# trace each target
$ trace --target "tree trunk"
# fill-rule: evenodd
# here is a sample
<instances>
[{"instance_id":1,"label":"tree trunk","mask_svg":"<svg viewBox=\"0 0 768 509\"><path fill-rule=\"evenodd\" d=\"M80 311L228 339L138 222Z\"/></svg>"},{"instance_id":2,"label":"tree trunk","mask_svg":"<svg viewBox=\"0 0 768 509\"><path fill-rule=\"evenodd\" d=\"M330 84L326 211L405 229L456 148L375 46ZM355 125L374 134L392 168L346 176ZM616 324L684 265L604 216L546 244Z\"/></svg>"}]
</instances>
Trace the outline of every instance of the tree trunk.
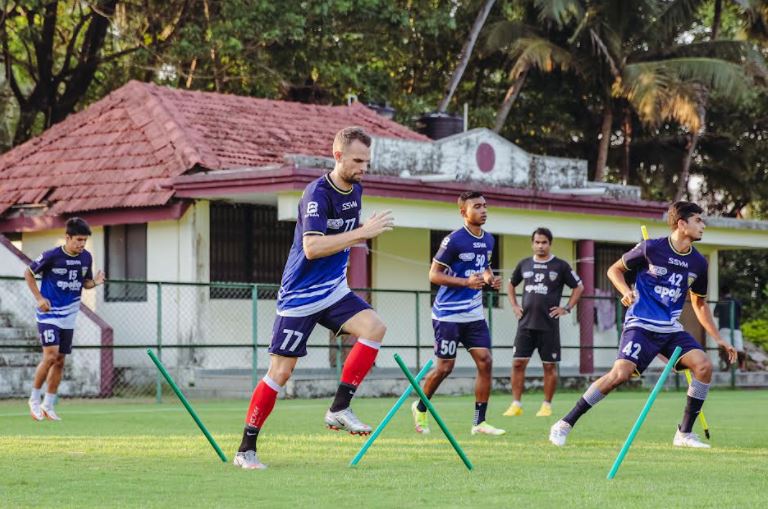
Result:
<instances>
[{"instance_id":1,"label":"tree trunk","mask_svg":"<svg viewBox=\"0 0 768 509\"><path fill-rule=\"evenodd\" d=\"M495 124L493 130L495 133L499 133L503 127L514 103L520 91L523 86L527 76L527 71L522 72L509 88L505 96L505 98L496 116Z\"/></svg>"},{"instance_id":2,"label":"tree trunk","mask_svg":"<svg viewBox=\"0 0 768 509\"><path fill-rule=\"evenodd\" d=\"M686 154L683 159L679 178L675 195L674 201L682 200L688 190L688 185L690 173L690 167L692 159L697 147L698 142L705 129L705 123L706 115L703 110L701 113L701 130L690 133Z\"/></svg>"},{"instance_id":3,"label":"tree trunk","mask_svg":"<svg viewBox=\"0 0 768 509\"><path fill-rule=\"evenodd\" d=\"M612 128L613 118L612 105L609 99L603 109L603 119L601 129L601 138L599 143L598 152L595 170L594 181L599 182L604 180L605 175L605 171L610 143L610 139Z\"/></svg>"},{"instance_id":4,"label":"tree trunk","mask_svg":"<svg viewBox=\"0 0 768 509\"><path fill-rule=\"evenodd\" d=\"M712 26L711 37L712 40L717 40L721 23L722 11L722 0L715 0L714 7L714 14Z\"/></svg>"},{"instance_id":5,"label":"tree trunk","mask_svg":"<svg viewBox=\"0 0 768 509\"><path fill-rule=\"evenodd\" d=\"M449 103L453 96L467 66L479 34L496 0L487 0L479 13L471 29L469 36L465 42L460 54L459 61L448 86L444 97L438 108L438 112L445 112Z\"/></svg>"},{"instance_id":6,"label":"tree trunk","mask_svg":"<svg viewBox=\"0 0 768 509\"><path fill-rule=\"evenodd\" d=\"M632 129L633 129L632 122L632 113L629 107L624 107L623 132L624 137L623 148L623 152L622 181L626 186L629 182L630 172L630 148L633 134Z\"/></svg>"}]
</instances>

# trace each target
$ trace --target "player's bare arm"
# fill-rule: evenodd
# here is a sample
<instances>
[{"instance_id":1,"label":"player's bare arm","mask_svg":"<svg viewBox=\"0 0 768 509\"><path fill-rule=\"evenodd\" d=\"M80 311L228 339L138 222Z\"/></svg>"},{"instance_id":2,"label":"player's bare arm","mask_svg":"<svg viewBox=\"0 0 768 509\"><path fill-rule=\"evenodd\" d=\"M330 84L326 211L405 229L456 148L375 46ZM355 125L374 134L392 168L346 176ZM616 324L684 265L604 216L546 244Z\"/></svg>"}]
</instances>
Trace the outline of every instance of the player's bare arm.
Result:
<instances>
[{"instance_id":1,"label":"player's bare arm","mask_svg":"<svg viewBox=\"0 0 768 509\"><path fill-rule=\"evenodd\" d=\"M387 210L382 212L374 212L372 216L359 228L346 232L335 235L304 235L302 244L305 256L310 260L329 256L344 250L366 240L374 238L383 233L392 230L394 226L394 221L391 210Z\"/></svg>"},{"instance_id":2,"label":"player's bare arm","mask_svg":"<svg viewBox=\"0 0 768 509\"><path fill-rule=\"evenodd\" d=\"M512 308L514 313L518 320L522 318L524 312L517 300L516 293L516 287L510 282L508 282L507 291L508 299Z\"/></svg>"},{"instance_id":3,"label":"player's bare arm","mask_svg":"<svg viewBox=\"0 0 768 509\"><path fill-rule=\"evenodd\" d=\"M608 278L617 290L622 295L621 302L622 304L627 307L631 306L635 299L635 293L627 284L624 278L624 275L627 269L621 259L616 262L608 269L607 274Z\"/></svg>"},{"instance_id":4,"label":"player's bare arm","mask_svg":"<svg viewBox=\"0 0 768 509\"><path fill-rule=\"evenodd\" d=\"M87 289L91 289L97 286L102 284L106 281L106 277L104 272L100 270L96 275L94 279L85 280L83 284L83 288Z\"/></svg>"},{"instance_id":5,"label":"player's bare arm","mask_svg":"<svg viewBox=\"0 0 768 509\"><path fill-rule=\"evenodd\" d=\"M51 306L50 302L47 298L43 297L39 290L35 277L31 269L27 268L24 273L24 277L28 287L30 291L33 295L36 301L38 307L41 311L45 312L49 311Z\"/></svg>"},{"instance_id":6,"label":"player's bare arm","mask_svg":"<svg viewBox=\"0 0 768 509\"><path fill-rule=\"evenodd\" d=\"M714 318L705 298L694 293L690 292L693 310L698 320L705 330L715 341L721 348L724 348L728 355L729 362L732 363L737 360L737 350L727 342L723 340L715 323Z\"/></svg>"},{"instance_id":7,"label":"player's bare arm","mask_svg":"<svg viewBox=\"0 0 768 509\"><path fill-rule=\"evenodd\" d=\"M429 275L430 283L441 286L466 287L477 290L482 289L485 283L483 274L473 274L468 278L457 277L449 275L445 272L447 268L439 263L433 261L430 270Z\"/></svg>"},{"instance_id":8,"label":"player's bare arm","mask_svg":"<svg viewBox=\"0 0 768 509\"><path fill-rule=\"evenodd\" d=\"M571 310L575 307L584 291L584 287L583 284L579 284L576 288L573 289L569 299L566 306L557 306L550 308L549 316L554 318L558 318L564 315L569 314Z\"/></svg>"}]
</instances>

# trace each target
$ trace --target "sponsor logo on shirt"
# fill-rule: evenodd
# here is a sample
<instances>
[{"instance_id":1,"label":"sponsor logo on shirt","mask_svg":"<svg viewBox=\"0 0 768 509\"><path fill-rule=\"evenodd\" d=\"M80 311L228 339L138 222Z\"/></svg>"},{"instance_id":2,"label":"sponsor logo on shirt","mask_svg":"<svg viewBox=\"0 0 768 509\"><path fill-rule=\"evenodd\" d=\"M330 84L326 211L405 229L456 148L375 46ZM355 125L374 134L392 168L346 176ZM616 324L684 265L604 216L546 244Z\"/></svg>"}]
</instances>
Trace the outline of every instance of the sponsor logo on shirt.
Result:
<instances>
[{"instance_id":1,"label":"sponsor logo on shirt","mask_svg":"<svg viewBox=\"0 0 768 509\"><path fill-rule=\"evenodd\" d=\"M65 268L53 268L51 271L55 274L60 275L64 275L67 273L67 269Z\"/></svg>"},{"instance_id":2,"label":"sponsor logo on shirt","mask_svg":"<svg viewBox=\"0 0 768 509\"><path fill-rule=\"evenodd\" d=\"M57 287L63 290L80 291L82 287L82 282L74 280L76 281L57 281L56 284Z\"/></svg>"},{"instance_id":3,"label":"sponsor logo on shirt","mask_svg":"<svg viewBox=\"0 0 768 509\"><path fill-rule=\"evenodd\" d=\"M441 243L441 247L446 248L450 241L450 237L446 236Z\"/></svg>"},{"instance_id":4,"label":"sponsor logo on shirt","mask_svg":"<svg viewBox=\"0 0 768 509\"><path fill-rule=\"evenodd\" d=\"M481 274L485 271L482 270L468 269L464 271L464 277L468 278L475 274Z\"/></svg>"},{"instance_id":5,"label":"sponsor logo on shirt","mask_svg":"<svg viewBox=\"0 0 768 509\"><path fill-rule=\"evenodd\" d=\"M345 211L354 208L358 207L358 205L357 201L353 200L353 201L343 203L342 206L342 211Z\"/></svg>"},{"instance_id":6,"label":"sponsor logo on shirt","mask_svg":"<svg viewBox=\"0 0 768 509\"><path fill-rule=\"evenodd\" d=\"M318 202L311 201L307 203L307 205L306 212L304 217L319 217L318 210Z\"/></svg>"},{"instance_id":7,"label":"sponsor logo on shirt","mask_svg":"<svg viewBox=\"0 0 768 509\"><path fill-rule=\"evenodd\" d=\"M490 261L492 257L492 251L487 251L487 259L490 263Z\"/></svg>"},{"instance_id":8,"label":"sponsor logo on shirt","mask_svg":"<svg viewBox=\"0 0 768 509\"><path fill-rule=\"evenodd\" d=\"M528 293L533 293L545 295L548 293L548 286L542 283L534 284L525 285L525 291Z\"/></svg>"},{"instance_id":9,"label":"sponsor logo on shirt","mask_svg":"<svg viewBox=\"0 0 768 509\"><path fill-rule=\"evenodd\" d=\"M648 272L652 275L658 277L660 277L666 275L668 271L666 267L657 266L655 265L649 264Z\"/></svg>"},{"instance_id":10,"label":"sponsor logo on shirt","mask_svg":"<svg viewBox=\"0 0 768 509\"><path fill-rule=\"evenodd\" d=\"M668 263L672 265L680 266L686 268L688 268L688 263L685 261L675 258L669 257L668 259Z\"/></svg>"},{"instance_id":11,"label":"sponsor logo on shirt","mask_svg":"<svg viewBox=\"0 0 768 509\"><path fill-rule=\"evenodd\" d=\"M554 271L549 271L549 277L550 281L554 282L557 278L558 277L558 273Z\"/></svg>"},{"instance_id":12,"label":"sponsor logo on shirt","mask_svg":"<svg viewBox=\"0 0 768 509\"><path fill-rule=\"evenodd\" d=\"M475 253L469 252L464 252L466 253L461 253L458 255L461 260L467 262L474 260L475 257Z\"/></svg>"},{"instance_id":13,"label":"sponsor logo on shirt","mask_svg":"<svg viewBox=\"0 0 768 509\"><path fill-rule=\"evenodd\" d=\"M82 265L82 262L79 260L66 260L66 265Z\"/></svg>"},{"instance_id":14,"label":"sponsor logo on shirt","mask_svg":"<svg viewBox=\"0 0 768 509\"><path fill-rule=\"evenodd\" d=\"M689 287L693 285L698 276L696 273L692 273L690 272L689 271L687 280L688 284Z\"/></svg>"},{"instance_id":15,"label":"sponsor logo on shirt","mask_svg":"<svg viewBox=\"0 0 768 509\"><path fill-rule=\"evenodd\" d=\"M547 269L547 264L542 264L534 263L533 268L536 269Z\"/></svg>"},{"instance_id":16,"label":"sponsor logo on shirt","mask_svg":"<svg viewBox=\"0 0 768 509\"><path fill-rule=\"evenodd\" d=\"M343 226L344 222L344 220L340 218L336 219L328 219L327 222L327 228L332 229L339 229Z\"/></svg>"},{"instance_id":17,"label":"sponsor logo on shirt","mask_svg":"<svg viewBox=\"0 0 768 509\"><path fill-rule=\"evenodd\" d=\"M534 273L533 271L524 271L523 274L522 273L524 279L527 279L533 277Z\"/></svg>"},{"instance_id":18,"label":"sponsor logo on shirt","mask_svg":"<svg viewBox=\"0 0 768 509\"><path fill-rule=\"evenodd\" d=\"M473 244L473 248L487 248L487 246L485 242L474 242Z\"/></svg>"},{"instance_id":19,"label":"sponsor logo on shirt","mask_svg":"<svg viewBox=\"0 0 768 509\"><path fill-rule=\"evenodd\" d=\"M87 273L88 269L87 267L82 267L82 277L85 277L86 273Z\"/></svg>"},{"instance_id":20,"label":"sponsor logo on shirt","mask_svg":"<svg viewBox=\"0 0 768 509\"><path fill-rule=\"evenodd\" d=\"M670 301L675 302L681 297L683 293L681 288L668 288L662 285L658 285L654 287L654 292L658 294L662 299L669 298Z\"/></svg>"}]
</instances>

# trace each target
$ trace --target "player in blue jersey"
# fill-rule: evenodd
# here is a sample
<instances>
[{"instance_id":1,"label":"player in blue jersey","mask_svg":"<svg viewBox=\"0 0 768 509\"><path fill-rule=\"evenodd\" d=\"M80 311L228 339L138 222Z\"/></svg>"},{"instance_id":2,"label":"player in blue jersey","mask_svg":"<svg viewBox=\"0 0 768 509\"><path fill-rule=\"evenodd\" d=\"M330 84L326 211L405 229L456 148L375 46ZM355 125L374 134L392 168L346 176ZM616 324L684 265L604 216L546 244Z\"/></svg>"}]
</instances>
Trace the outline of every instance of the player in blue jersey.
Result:
<instances>
[{"instance_id":1,"label":"player in blue jersey","mask_svg":"<svg viewBox=\"0 0 768 509\"><path fill-rule=\"evenodd\" d=\"M71 218L66 223L65 245L43 252L25 271L26 282L37 303L36 317L43 354L43 359L36 368L29 405L32 418L37 421L48 419L57 421L61 419L55 410L56 395L62 376L66 355L71 353L75 323L79 311L82 289L90 289L104 283L105 275L101 270L94 278L92 270L92 256L84 247L91 233L88 224L81 218ZM46 392L41 405L42 384L47 383ZM40 275L42 280L39 290L34 275Z\"/></svg>"},{"instance_id":2,"label":"player in blue jersey","mask_svg":"<svg viewBox=\"0 0 768 509\"><path fill-rule=\"evenodd\" d=\"M621 303L628 307L617 358L611 371L592 384L569 413L551 427L549 439L555 445L562 446L577 420L611 391L628 380L635 373L641 374L658 354L669 358L676 347L682 347L682 354L676 365L677 369L690 369L693 375L687 394L687 401L683 415L673 440L673 445L680 447L709 448L692 430L693 424L701 409L708 393L712 372L712 363L698 342L684 330L679 320L686 298L689 292L695 315L708 334L713 337L719 346L727 351L730 363L736 359L737 351L722 339L706 301L707 289L707 261L693 246L693 242L701 240L705 227L701 208L694 203L679 201L669 207L668 221L672 231L670 236L641 242L608 269L608 277L622 296ZM626 284L624 276L627 271L637 271L637 278L634 291Z\"/></svg>"},{"instance_id":3,"label":"player in blue jersey","mask_svg":"<svg viewBox=\"0 0 768 509\"><path fill-rule=\"evenodd\" d=\"M344 365L340 383L334 400L324 419L328 428L360 435L369 434L372 428L359 420L351 410L350 403L355 391L373 365L386 331L384 323L368 304L350 291L347 285L346 273L350 248L392 229L393 221L390 211L373 214L364 224L360 224L362 189L360 183L369 166L371 138L361 128L349 127L338 132L333 142L334 170L310 183L305 189L299 204L294 239L284 271L278 296L277 309L270 349L270 364L268 372L255 389L248 409L242 441L234 460L235 465L247 469L266 469L256 456L256 443L259 432L274 406L279 391L289 379L299 357L305 356L307 341L317 323L337 334L344 332L358 338Z\"/></svg>"},{"instance_id":4,"label":"player in blue jersey","mask_svg":"<svg viewBox=\"0 0 768 509\"><path fill-rule=\"evenodd\" d=\"M502 280L493 274L490 264L494 245L494 237L482 229L487 219L487 203L482 193L469 191L461 194L457 202L465 225L445 237L433 260L429 274L430 282L440 286L433 305L432 314L437 362L435 368L426 375L424 383L424 393L430 398L453 369L459 343L466 348L476 364L477 370L475 386L475 410L471 434L503 435L505 431L489 424L485 418L491 386L492 357L490 333L483 313L482 298L482 287L487 284L498 291ZM423 434L429 433L427 409L422 400L413 402L412 409L416 431Z\"/></svg>"}]
</instances>

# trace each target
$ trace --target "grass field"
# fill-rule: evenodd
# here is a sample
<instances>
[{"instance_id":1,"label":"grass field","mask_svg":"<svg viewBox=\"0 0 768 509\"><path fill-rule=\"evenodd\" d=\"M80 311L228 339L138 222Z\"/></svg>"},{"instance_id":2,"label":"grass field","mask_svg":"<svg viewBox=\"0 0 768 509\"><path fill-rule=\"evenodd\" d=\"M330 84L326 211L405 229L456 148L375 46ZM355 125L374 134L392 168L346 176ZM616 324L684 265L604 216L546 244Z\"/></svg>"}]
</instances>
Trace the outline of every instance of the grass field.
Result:
<instances>
[{"instance_id":1,"label":"grass field","mask_svg":"<svg viewBox=\"0 0 768 509\"><path fill-rule=\"evenodd\" d=\"M684 402L684 393L661 393L615 480L607 481L605 476L645 400L646 392L620 392L611 395L581 421L562 450L547 443L548 427L556 420L533 417L542 395L533 393L526 400L526 415L516 418L501 417L509 396L496 395L491 401L488 421L509 431L506 436L493 438L469 435L473 405L470 397L436 397L434 403L476 467L468 473L434 422L431 436L417 436L412 430L409 410L404 407L355 470L347 466L364 439L325 430L321 422L328 400L279 401L260 438L259 455L271 468L266 471L242 471L220 461L176 399L169 396L164 404L103 401L62 401L58 408L65 421L35 423L28 417L25 401L0 401L0 507L314 507L560 507L683 507L687 508L766 507L768 488L768 391L712 391L705 409L713 433L712 450L680 450L670 445ZM230 459L240 440L245 400L193 403ZM353 407L362 419L375 425L395 400L388 399L357 399ZM575 401L576 393L562 393L553 405L558 417Z\"/></svg>"}]
</instances>

